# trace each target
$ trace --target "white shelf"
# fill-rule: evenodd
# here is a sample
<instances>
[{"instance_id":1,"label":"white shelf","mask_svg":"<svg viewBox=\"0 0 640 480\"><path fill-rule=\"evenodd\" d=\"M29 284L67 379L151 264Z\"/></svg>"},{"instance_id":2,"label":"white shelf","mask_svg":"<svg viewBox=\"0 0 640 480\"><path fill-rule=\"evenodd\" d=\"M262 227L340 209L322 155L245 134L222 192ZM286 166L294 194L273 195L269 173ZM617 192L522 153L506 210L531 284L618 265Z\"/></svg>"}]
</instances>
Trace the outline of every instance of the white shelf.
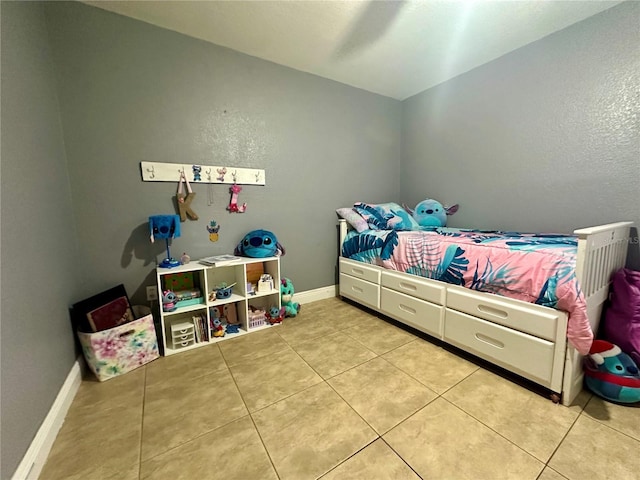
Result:
<instances>
[{"instance_id":1,"label":"white shelf","mask_svg":"<svg viewBox=\"0 0 640 480\"><path fill-rule=\"evenodd\" d=\"M207 304L201 303L203 304L196 304L183 307L179 307L175 310L170 312L166 312L164 311L162 312L164 316L168 316L179 315L185 313L201 310L207 308Z\"/></svg>"},{"instance_id":2,"label":"white shelf","mask_svg":"<svg viewBox=\"0 0 640 480\"><path fill-rule=\"evenodd\" d=\"M160 311L161 329L161 340L164 356L180 353L203 346L238 337L257 331L273 327L269 324L252 327L248 324L250 307L256 307L268 311L271 306L281 307L280 288L253 294L247 294L247 283L250 278L257 285L256 275L261 271L271 275L275 285L280 285L280 269L279 256L260 259L244 258L240 261L216 267L193 262L173 268L156 268L157 284L160 300L164 290L175 290L172 283L174 274L191 273L193 278L193 285L186 288L199 288L206 302L178 308L171 312ZM221 337L212 337L212 307L225 307L235 305L239 333L229 333ZM195 332L201 319L206 324L201 332L204 336L199 342L178 348L173 348L172 325L188 322L194 325ZM215 291L215 286L224 283L229 285L235 283L230 298L209 301L209 295ZM256 263L262 263L262 269L256 269Z\"/></svg>"}]
</instances>

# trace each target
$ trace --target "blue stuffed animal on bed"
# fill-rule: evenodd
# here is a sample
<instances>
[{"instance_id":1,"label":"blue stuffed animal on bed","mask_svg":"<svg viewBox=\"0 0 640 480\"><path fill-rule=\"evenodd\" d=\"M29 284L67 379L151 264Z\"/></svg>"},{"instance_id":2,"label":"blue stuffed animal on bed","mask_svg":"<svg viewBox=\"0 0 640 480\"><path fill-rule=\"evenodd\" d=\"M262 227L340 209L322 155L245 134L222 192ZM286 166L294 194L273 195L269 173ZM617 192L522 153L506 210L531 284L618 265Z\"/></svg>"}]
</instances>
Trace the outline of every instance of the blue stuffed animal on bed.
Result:
<instances>
[{"instance_id":1,"label":"blue stuffed animal on bed","mask_svg":"<svg viewBox=\"0 0 640 480\"><path fill-rule=\"evenodd\" d=\"M403 206L413 217L416 222L422 227L442 227L446 226L447 216L456 213L459 207L458 204L448 207L443 206L440 202L432 199L425 199L416 205L415 209L413 210L403 204Z\"/></svg>"}]
</instances>

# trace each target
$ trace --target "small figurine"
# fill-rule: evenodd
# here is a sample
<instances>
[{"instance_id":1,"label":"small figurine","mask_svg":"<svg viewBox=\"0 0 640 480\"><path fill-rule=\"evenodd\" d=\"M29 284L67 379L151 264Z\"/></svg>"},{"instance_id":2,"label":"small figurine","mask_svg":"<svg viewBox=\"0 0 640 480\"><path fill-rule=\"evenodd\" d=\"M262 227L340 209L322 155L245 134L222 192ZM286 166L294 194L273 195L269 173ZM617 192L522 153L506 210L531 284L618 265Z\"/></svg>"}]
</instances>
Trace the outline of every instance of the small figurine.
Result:
<instances>
[{"instance_id":1,"label":"small figurine","mask_svg":"<svg viewBox=\"0 0 640 480\"><path fill-rule=\"evenodd\" d=\"M221 337L225 336L225 329L220 319L218 318L214 318L213 321L213 334L212 332L213 337Z\"/></svg>"},{"instance_id":2,"label":"small figurine","mask_svg":"<svg viewBox=\"0 0 640 480\"><path fill-rule=\"evenodd\" d=\"M201 181L201 173L202 167L197 165L193 165L192 168L194 179L194 181Z\"/></svg>"},{"instance_id":3,"label":"small figurine","mask_svg":"<svg viewBox=\"0 0 640 480\"><path fill-rule=\"evenodd\" d=\"M239 325L235 324L234 325L230 324L229 323L226 327L226 333L232 334L235 333L239 333Z\"/></svg>"},{"instance_id":4,"label":"small figurine","mask_svg":"<svg viewBox=\"0 0 640 480\"><path fill-rule=\"evenodd\" d=\"M265 315L268 321L271 325L282 322L285 317L286 311L285 307L278 308L277 306L273 306Z\"/></svg>"},{"instance_id":5,"label":"small figurine","mask_svg":"<svg viewBox=\"0 0 640 480\"><path fill-rule=\"evenodd\" d=\"M177 297L173 291L169 290L163 291L162 300L163 312L170 312L175 311L177 307L176 304Z\"/></svg>"},{"instance_id":6,"label":"small figurine","mask_svg":"<svg viewBox=\"0 0 640 480\"><path fill-rule=\"evenodd\" d=\"M191 259L189 255L188 255L185 251L181 257L180 256L180 261L182 265L185 265L189 263Z\"/></svg>"},{"instance_id":7,"label":"small figurine","mask_svg":"<svg viewBox=\"0 0 640 480\"><path fill-rule=\"evenodd\" d=\"M214 290L215 290L215 295L216 299L227 299L231 297L232 293L232 289L236 284L236 282L230 285L228 285L224 282L220 283L222 284L216 286Z\"/></svg>"}]
</instances>

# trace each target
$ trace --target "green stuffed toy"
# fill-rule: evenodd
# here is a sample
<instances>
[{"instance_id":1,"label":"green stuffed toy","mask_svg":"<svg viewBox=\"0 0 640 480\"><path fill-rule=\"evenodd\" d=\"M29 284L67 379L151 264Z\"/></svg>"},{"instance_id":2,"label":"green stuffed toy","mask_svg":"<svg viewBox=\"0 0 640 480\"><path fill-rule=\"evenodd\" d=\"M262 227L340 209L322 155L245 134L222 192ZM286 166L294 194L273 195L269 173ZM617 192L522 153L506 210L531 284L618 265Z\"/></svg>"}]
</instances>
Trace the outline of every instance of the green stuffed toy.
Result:
<instances>
[{"instance_id":1,"label":"green stuffed toy","mask_svg":"<svg viewBox=\"0 0 640 480\"><path fill-rule=\"evenodd\" d=\"M281 302L282 306L285 310L285 317L295 317L300 310L301 306L299 303L293 302L294 288L293 284L290 279L286 278L282 278L280 287L281 293Z\"/></svg>"}]
</instances>

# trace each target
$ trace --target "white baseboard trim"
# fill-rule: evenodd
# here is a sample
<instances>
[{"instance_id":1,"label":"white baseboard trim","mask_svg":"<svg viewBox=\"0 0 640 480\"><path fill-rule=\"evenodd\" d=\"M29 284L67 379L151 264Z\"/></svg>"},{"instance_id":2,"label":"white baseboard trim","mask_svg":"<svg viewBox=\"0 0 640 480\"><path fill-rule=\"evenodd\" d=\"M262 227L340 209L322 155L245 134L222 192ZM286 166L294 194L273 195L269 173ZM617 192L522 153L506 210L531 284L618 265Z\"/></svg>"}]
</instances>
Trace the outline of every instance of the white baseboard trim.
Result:
<instances>
[{"instance_id":1,"label":"white baseboard trim","mask_svg":"<svg viewBox=\"0 0 640 480\"><path fill-rule=\"evenodd\" d=\"M294 295L294 302L300 303L302 305L313 302L330 298L337 297L337 285L332 285L330 286L322 287L317 289L300 292L296 292Z\"/></svg>"},{"instance_id":2,"label":"white baseboard trim","mask_svg":"<svg viewBox=\"0 0 640 480\"><path fill-rule=\"evenodd\" d=\"M58 433L63 423L70 406L79 388L82 378L82 359L78 358L72 367L53 404L11 480L37 480L43 468Z\"/></svg>"}]
</instances>

